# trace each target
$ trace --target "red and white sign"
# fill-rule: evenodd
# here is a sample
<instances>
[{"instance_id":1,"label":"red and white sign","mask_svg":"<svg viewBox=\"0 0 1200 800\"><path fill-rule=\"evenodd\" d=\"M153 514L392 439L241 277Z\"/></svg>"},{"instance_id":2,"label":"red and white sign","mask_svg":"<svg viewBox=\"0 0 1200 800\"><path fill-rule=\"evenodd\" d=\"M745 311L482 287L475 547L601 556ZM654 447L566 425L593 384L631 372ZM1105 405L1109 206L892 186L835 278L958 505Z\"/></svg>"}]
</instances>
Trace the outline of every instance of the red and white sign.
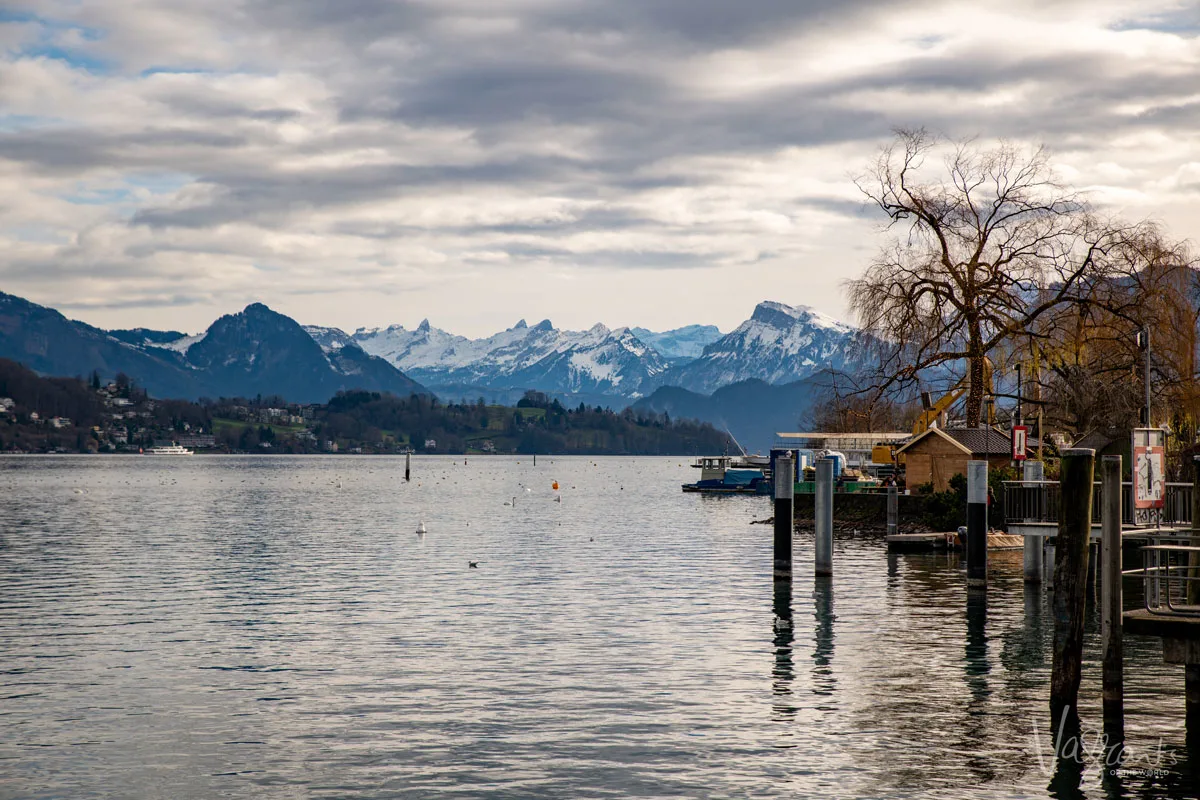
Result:
<instances>
[{"instance_id":1,"label":"red and white sign","mask_svg":"<svg viewBox=\"0 0 1200 800\"><path fill-rule=\"evenodd\" d=\"M1028 426L1017 425L1012 428L1012 459L1016 461L1025 461L1027 457Z\"/></svg>"},{"instance_id":2,"label":"red and white sign","mask_svg":"<svg viewBox=\"0 0 1200 800\"><path fill-rule=\"evenodd\" d=\"M1151 428L1138 428L1133 431L1133 467L1134 509L1162 509L1165 503L1165 430Z\"/></svg>"}]
</instances>

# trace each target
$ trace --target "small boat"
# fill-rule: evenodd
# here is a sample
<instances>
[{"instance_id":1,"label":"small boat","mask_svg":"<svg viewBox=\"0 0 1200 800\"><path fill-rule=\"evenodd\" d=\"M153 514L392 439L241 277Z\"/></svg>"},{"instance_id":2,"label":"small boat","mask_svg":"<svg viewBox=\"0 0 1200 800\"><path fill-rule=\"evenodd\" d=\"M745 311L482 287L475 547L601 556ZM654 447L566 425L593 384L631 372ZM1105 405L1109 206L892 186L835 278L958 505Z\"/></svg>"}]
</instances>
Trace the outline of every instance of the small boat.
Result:
<instances>
[{"instance_id":1,"label":"small boat","mask_svg":"<svg viewBox=\"0 0 1200 800\"><path fill-rule=\"evenodd\" d=\"M168 446L163 446L151 447L143 451L145 455L193 455L194 451L175 444Z\"/></svg>"},{"instance_id":2,"label":"small boat","mask_svg":"<svg viewBox=\"0 0 1200 800\"><path fill-rule=\"evenodd\" d=\"M425 524L422 519L419 523L416 530L416 535L422 535L426 534L427 530Z\"/></svg>"},{"instance_id":3,"label":"small boat","mask_svg":"<svg viewBox=\"0 0 1200 800\"><path fill-rule=\"evenodd\" d=\"M766 471L756 463L743 459L736 460L729 456L699 458L692 466L701 470L701 476L698 482L681 485L684 492L695 492L725 494L762 494L769 493L770 485L766 477Z\"/></svg>"}]
</instances>

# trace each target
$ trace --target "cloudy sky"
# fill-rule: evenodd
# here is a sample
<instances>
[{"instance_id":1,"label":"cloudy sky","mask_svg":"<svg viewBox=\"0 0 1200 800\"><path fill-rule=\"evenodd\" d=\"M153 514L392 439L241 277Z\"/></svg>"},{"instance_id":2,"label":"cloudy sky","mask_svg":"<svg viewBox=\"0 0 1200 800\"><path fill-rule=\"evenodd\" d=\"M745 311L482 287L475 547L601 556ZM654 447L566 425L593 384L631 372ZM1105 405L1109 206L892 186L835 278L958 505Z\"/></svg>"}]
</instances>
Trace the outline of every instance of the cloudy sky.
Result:
<instances>
[{"instance_id":1,"label":"cloudy sky","mask_svg":"<svg viewBox=\"0 0 1200 800\"><path fill-rule=\"evenodd\" d=\"M896 126L924 126L950 134L1045 143L1062 177L1128 218L1158 218L1176 238L1200 239L1200 15L1194 2L1011 0L1003 3L835 0L10 0L0 9L0 288L98 325L202 329L219 315L259 300L304 322L352 327L421 321L473 336L549 316L559 327L635 324L661 329L699 321L734 327L764 298L846 315L839 284L858 273L879 245L878 223L850 183Z\"/></svg>"}]
</instances>

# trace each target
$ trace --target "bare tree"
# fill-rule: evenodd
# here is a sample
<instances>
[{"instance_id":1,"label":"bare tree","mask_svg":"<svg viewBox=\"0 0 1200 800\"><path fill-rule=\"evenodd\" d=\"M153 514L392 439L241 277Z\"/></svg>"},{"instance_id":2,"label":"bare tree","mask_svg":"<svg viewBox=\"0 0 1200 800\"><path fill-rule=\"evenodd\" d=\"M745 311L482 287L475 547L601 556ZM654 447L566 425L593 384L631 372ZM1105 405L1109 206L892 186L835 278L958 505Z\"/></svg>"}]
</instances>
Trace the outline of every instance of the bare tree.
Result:
<instances>
[{"instance_id":1,"label":"bare tree","mask_svg":"<svg viewBox=\"0 0 1200 800\"><path fill-rule=\"evenodd\" d=\"M1043 149L1027 152L1010 143L983 150L971 142L949 143L923 130L898 130L894 141L882 150L874 166L855 184L888 217L888 227L901 232L848 288L850 306L863 327L883 344L876 390L910 385L930 366L966 364L971 381L966 400L966 424L979 425L985 390L985 363L991 353L1034 330L1041 317L1080 300L1079 290L1091 275L1106 270L1106 253L1119 243L1142 234L1141 226L1125 226L1104 222L1092 213L1081 197L1056 181ZM930 165L937 151L947 152L938 169Z\"/></svg>"},{"instance_id":2,"label":"bare tree","mask_svg":"<svg viewBox=\"0 0 1200 800\"><path fill-rule=\"evenodd\" d=\"M1169 421L1177 434L1192 436L1200 406L1200 393L1196 378L1197 327L1200 322L1200 283L1187 245L1167 241L1156 226L1142 225L1136 235L1126 236L1105 252L1103 268L1080 280L1075 302L1046 315L1025 333L1012 356L1035 368L1028 373L1053 425L1078 433L1093 429L1120 429L1135 426L1143 403L1143 354L1138 348L1133 334L1145 325L1153 331L1152 385L1159 411L1156 422Z\"/></svg>"}]
</instances>

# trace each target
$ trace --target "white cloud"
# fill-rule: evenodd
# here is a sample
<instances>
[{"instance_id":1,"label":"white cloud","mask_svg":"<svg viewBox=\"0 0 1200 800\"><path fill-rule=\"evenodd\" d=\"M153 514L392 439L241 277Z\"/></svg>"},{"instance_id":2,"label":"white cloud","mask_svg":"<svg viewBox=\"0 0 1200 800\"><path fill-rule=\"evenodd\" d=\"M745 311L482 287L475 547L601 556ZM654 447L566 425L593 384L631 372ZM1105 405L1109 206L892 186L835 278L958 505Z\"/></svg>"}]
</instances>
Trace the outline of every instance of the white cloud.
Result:
<instances>
[{"instance_id":1,"label":"white cloud","mask_svg":"<svg viewBox=\"0 0 1200 800\"><path fill-rule=\"evenodd\" d=\"M610 0L606 2L311 0L165 0L102 4L24 0L0 29L0 289L77 312L95 324L201 328L217 314L258 299L307 321L351 327L433 319L465 333L482 334L526 316L583 328L595 321L663 327L701 321L732 327L764 296L843 313L839 282L861 270L877 243L876 226L850 182L896 125L925 125L956 135L1046 143L1062 174L1109 210L1167 221L1175 237L1194 237L1200 206L1200 100L1195 92L1200 43L1181 3L883 3L764 0L749 10L718 0Z\"/></svg>"}]
</instances>

